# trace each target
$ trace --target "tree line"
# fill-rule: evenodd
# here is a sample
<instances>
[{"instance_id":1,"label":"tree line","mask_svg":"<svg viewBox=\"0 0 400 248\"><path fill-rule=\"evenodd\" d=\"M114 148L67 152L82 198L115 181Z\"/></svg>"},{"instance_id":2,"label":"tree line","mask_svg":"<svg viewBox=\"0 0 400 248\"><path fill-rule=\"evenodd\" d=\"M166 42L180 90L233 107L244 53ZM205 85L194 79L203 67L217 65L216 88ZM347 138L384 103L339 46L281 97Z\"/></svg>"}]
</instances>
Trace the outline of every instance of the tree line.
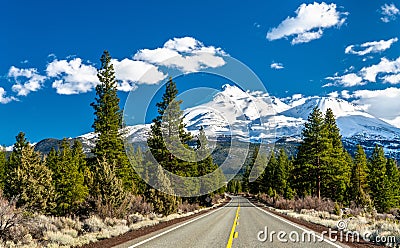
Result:
<instances>
[{"instance_id":1,"label":"tree line","mask_svg":"<svg viewBox=\"0 0 400 248\"><path fill-rule=\"evenodd\" d=\"M386 212L391 209L400 207L400 175L397 163L394 159L385 157L384 148L376 145L371 156L368 158L362 146L357 145L354 157L343 147L341 135L332 110L328 109L324 115L316 106L310 114L302 132L302 141L298 147L296 156L289 158L287 154L283 148L278 151L273 152L267 163L266 157L255 160L259 150L254 151L253 160L260 164L254 163L247 169L240 186L235 185L237 181L228 185L228 189L241 187L243 192L249 192L254 194L265 193L272 197L282 196L287 199L292 199L296 197L314 196L320 198L328 198L343 205L348 206L353 203L361 207L374 207L381 212ZM253 183L247 183L249 173L254 167L266 165L266 168L260 177Z\"/></svg>"},{"instance_id":2,"label":"tree line","mask_svg":"<svg viewBox=\"0 0 400 248\"><path fill-rule=\"evenodd\" d=\"M122 215L131 195L142 195L147 203L152 203L155 212L167 215L177 211L178 204L184 200L203 205L209 204L209 196L218 193L223 193L224 188L219 189L204 196L187 198L183 199L175 195L170 180L163 172L162 168L176 174L187 177L195 177L207 174L218 169L210 154L199 161L189 162L179 159L176 154L195 151L199 154L208 154L207 140L203 129L199 130L199 135L194 137L184 129L182 110L180 108L181 101L175 100L178 93L175 82L169 79L161 102L156 105L159 114L153 121L149 135L148 142L149 150L142 152L140 148L134 149L132 144L124 144L121 131L124 126L120 106L120 100L117 94L117 82L110 55L106 50L101 57L101 64L97 75L100 82L96 87L96 98L91 105L94 110L94 121L92 126L97 137L95 146L91 152L93 156L87 157L79 141L75 141L71 147L69 140L64 139L59 148L52 148L49 154L45 155L35 150L33 146L28 142L23 131L18 134L11 153L8 157L4 150L0 151L0 188L6 199L17 199L17 207L21 207L31 212L60 216L75 215L85 215L102 212L107 215L114 216ZM165 139L170 143L179 142L183 144L183 150L171 152L167 147ZM225 181L221 172L217 178L212 178L201 185L196 185L199 189L192 189L198 192L200 187L209 187L208 183L213 184L215 180ZM149 186L146 181L156 182L162 191L156 190ZM197 147L188 146L188 142L196 139ZM149 178L141 178L138 174L138 170L144 172ZM157 164L148 157L152 154L156 160ZM162 136L169 130L166 137Z\"/></svg>"}]
</instances>

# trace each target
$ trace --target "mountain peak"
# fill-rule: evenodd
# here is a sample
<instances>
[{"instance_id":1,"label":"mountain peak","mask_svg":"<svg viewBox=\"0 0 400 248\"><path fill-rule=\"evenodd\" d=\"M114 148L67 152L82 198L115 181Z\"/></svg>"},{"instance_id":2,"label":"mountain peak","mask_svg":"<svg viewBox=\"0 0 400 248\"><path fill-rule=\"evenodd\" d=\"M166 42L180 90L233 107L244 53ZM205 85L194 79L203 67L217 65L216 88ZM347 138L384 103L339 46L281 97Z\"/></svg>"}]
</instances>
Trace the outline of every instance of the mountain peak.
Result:
<instances>
[{"instance_id":1,"label":"mountain peak","mask_svg":"<svg viewBox=\"0 0 400 248\"><path fill-rule=\"evenodd\" d=\"M294 117L299 118L306 119L315 107L318 107L324 114L328 108L332 110L336 118L345 116L356 115L368 117L373 119L373 116L367 113L360 107L348 102L348 101L342 99L331 97L322 97L314 96L299 100L305 102L302 104L297 104L292 108L286 111L285 114Z\"/></svg>"}]
</instances>

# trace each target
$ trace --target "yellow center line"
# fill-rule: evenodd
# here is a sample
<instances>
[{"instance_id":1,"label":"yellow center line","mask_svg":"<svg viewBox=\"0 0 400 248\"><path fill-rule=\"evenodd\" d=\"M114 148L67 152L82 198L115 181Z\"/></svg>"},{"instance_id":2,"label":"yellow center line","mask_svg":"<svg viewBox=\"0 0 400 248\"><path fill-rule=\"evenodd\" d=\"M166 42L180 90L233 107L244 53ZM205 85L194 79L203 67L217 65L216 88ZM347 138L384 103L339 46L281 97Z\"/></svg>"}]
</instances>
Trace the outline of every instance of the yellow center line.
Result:
<instances>
[{"instance_id":1,"label":"yellow center line","mask_svg":"<svg viewBox=\"0 0 400 248\"><path fill-rule=\"evenodd\" d=\"M233 224L228 241L226 248L230 248L232 247L233 239L238 237L238 233L236 232L235 234L235 230L237 225L237 221L239 217L240 204L239 203L236 213L235 218Z\"/></svg>"}]
</instances>

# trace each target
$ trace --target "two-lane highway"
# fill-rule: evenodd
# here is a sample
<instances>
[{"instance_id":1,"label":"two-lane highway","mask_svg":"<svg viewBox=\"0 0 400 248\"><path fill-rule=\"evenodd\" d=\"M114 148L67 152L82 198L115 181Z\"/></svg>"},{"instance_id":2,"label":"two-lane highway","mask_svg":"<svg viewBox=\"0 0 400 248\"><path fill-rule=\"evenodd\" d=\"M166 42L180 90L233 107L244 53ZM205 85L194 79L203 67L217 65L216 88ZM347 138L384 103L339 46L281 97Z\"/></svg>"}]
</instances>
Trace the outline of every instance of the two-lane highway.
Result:
<instances>
[{"instance_id":1,"label":"two-lane highway","mask_svg":"<svg viewBox=\"0 0 400 248\"><path fill-rule=\"evenodd\" d=\"M185 222L164 229L154 233L149 234L119 246L117 248L128 247L150 247L148 248L161 247L165 248L170 247L178 248L181 247L202 247L206 248L227 247L244 247L248 248L253 247L316 247L320 248L331 247L343 247L338 244L327 241L319 241L319 238L308 240L307 230L286 220L271 214L253 205L245 198L238 196L234 196L230 202L226 206ZM289 234L292 240L298 237L298 242L290 241ZM303 234L306 242L301 241ZM281 238L277 238L280 231Z\"/></svg>"}]
</instances>

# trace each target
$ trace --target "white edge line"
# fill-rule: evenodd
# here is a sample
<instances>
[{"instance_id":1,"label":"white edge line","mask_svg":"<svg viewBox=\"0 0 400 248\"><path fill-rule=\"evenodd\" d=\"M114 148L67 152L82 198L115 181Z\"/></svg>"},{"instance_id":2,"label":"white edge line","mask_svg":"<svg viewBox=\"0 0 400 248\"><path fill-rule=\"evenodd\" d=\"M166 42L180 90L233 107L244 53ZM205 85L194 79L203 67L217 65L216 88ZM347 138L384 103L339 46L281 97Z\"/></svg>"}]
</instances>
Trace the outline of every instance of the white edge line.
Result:
<instances>
[{"instance_id":1,"label":"white edge line","mask_svg":"<svg viewBox=\"0 0 400 248\"><path fill-rule=\"evenodd\" d=\"M310 232L317 237L321 239L325 242L329 244L339 248L343 248L343 247L331 241L326 239L312 230L308 230L302 227L287 220L281 217L267 211L261 208L260 208L252 203L246 198L247 201L256 208L261 211L275 218L301 230L305 232Z\"/></svg>"},{"instance_id":2,"label":"white edge line","mask_svg":"<svg viewBox=\"0 0 400 248\"><path fill-rule=\"evenodd\" d=\"M128 247L128 248L132 248L137 247L150 241L168 233L182 227L191 223L207 216L225 208L225 206L226 206L232 202L233 198L232 197L230 202L229 202L224 206L208 213L200 216L194 219L192 219L179 225L165 231L149 238L142 241L138 243Z\"/></svg>"}]
</instances>

